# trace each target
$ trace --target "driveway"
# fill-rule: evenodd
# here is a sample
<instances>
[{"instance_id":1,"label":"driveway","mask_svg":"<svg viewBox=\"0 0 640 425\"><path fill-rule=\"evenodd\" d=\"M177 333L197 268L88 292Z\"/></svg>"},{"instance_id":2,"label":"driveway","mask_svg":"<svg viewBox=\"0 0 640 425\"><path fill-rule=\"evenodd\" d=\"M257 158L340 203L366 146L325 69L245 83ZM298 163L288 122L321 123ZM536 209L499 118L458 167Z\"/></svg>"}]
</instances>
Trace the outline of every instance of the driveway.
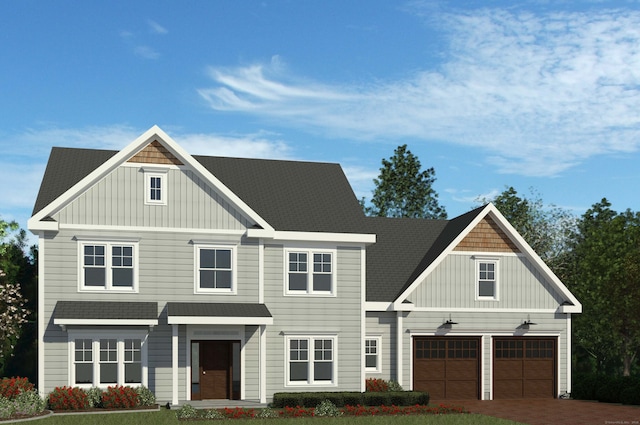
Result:
<instances>
[{"instance_id":1,"label":"driveway","mask_svg":"<svg viewBox=\"0 0 640 425\"><path fill-rule=\"evenodd\" d=\"M461 406L471 412L515 421L531 425L547 425L551 424L572 425L583 425L587 424L602 425L640 425L640 406L632 406L576 400L548 399L532 399L527 400L500 400L488 401L472 400L452 401L448 400L442 404ZM437 400L432 403L439 403Z\"/></svg>"}]
</instances>

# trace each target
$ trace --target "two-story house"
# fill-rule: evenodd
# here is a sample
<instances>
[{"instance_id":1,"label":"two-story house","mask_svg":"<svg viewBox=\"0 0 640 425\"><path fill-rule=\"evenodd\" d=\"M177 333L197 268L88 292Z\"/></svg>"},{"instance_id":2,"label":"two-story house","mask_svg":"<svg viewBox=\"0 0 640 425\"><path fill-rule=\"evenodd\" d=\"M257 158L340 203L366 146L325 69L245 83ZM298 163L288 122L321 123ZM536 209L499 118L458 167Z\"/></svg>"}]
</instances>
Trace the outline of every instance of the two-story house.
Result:
<instances>
[{"instance_id":1,"label":"two-story house","mask_svg":"<svg viewBox=\"0 0 640 425\"><path fill-rule=\"evenodd\" d=\"M146 385L162 400L177 404L190 400L211 399L270 400L276 391L363 391L366 378L373 377L396 380L407 389L428 390L434 399L526 397L555 397L570 390L571 314L582 310L575 298L491 204L450 220L366 218L338 164L192 156L158 127L153 127L120 151L53 148L28 228L39 236L39 389L44 395L57 386Z\"/></svg>"}]
</instances>

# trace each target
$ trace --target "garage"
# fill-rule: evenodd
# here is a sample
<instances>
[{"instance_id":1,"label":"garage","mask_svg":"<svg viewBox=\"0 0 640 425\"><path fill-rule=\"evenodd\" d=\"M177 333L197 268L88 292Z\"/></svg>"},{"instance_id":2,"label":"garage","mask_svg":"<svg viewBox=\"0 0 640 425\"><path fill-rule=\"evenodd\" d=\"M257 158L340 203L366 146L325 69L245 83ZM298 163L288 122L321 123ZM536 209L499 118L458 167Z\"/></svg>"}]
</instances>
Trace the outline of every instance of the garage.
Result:
<instances>
[{"instance_id":1,"label":"garage","mask_svg":"<svg viewBox=\"0 0 640 425\"><path fill-rule=\"evenodd\" d=\"M493 338L493 399L547 398L556 398L556 378L557 338L509 337Z\"/></svg>"},{"instance_id":2,"label":"garage","mask_svg":"<svg viewBox=\"0 0 640 425\"><path fill-rule=\"evenodd\" d=\"M417 391L427 391L433 400L456 399L479 399L480 347L480 338L466 337L414 337L413 346L413 389Z\"/></svg>"}]
</instances>

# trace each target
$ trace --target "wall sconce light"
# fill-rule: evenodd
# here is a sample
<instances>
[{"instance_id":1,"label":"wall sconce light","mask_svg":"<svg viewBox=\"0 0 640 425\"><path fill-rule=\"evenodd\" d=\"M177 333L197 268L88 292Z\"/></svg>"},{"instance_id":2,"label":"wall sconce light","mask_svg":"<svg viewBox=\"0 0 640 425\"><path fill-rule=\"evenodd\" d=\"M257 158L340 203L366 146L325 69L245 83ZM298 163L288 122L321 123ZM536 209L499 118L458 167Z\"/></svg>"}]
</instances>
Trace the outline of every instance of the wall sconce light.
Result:
<instances>
[{"instance_id":1,"label":"wall sconce light","mask_svg":"<svg viewBox=\"0 0 640 425\"><path fill-rule=\"evenodd\" d=\"M531 321L530 319L530 315L529 314L527 320L523 321L523 323L518 328L529 329L531 325L537 325L537 323Z\"/></svg>"},{"instance_id":2,"label":"wall sconce light","mask_svg":"<svg viewBox=\"0 0 640 425\"><path fill-rule=\"evenodd\" d=\"M444 322L443 325L447 326L456 325L459 323L457 322L452 321L451 316L452 315L449 315L449 319Z\"/></svg>"}]
</instances>

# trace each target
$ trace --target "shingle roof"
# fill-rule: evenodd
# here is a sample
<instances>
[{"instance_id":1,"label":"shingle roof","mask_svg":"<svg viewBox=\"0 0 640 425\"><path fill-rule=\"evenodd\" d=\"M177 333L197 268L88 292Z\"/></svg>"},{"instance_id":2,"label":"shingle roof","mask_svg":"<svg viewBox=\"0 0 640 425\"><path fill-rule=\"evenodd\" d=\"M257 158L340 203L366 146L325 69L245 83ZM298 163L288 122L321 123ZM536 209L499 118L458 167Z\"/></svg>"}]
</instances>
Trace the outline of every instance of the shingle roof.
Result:
<instances>
[{"instance_id":1,"label":"shingle roof","mask_svg":"<svg viewBox=\"0 0 640 425\"><path fill-rule=\"evenodd\" d=\"M272 316L265 304L238 303L190 303L171 302L167 303L167 316L214 317L272 317Z\"/></svg>"},{"instance_id":2,"label":"shingle roof","mask_svg":"<svg viewBox=\"0 0 640 425\"><path fill-rule=\"evenodd\" d=\"M392 302L438 257L485 207L481 207L450 220L439 220L396 218L370 217L364 219L363 232L376 234L376 243L367 247L367 301L377 301Z\"/></svg>"},{"instance_id":3,"label":"shingle roof","mask_svg":"<svg viewBox=\"0 0 640 425\"><path fill-rule=\"evenodd\" d=\"M102 320L153 320L158 318L158 307L156 302L111 302L89 301L58 301L55 306L54 315L55 319L79 319Z\"/></svg>"},{"instance_id":4,"label":"shingle roof","mask_svg":"<svg viewBox=\"0 0 640 425\"><path fill-rule=\"evenodd\" d=\"M359 227L363 212L339 164L324 163L197 156L193 157L257 213L277 230L296 231L350 233ZM114 151L53 147L33 211L34 215L118 152Z\"/></svg>"}]
</instances>

